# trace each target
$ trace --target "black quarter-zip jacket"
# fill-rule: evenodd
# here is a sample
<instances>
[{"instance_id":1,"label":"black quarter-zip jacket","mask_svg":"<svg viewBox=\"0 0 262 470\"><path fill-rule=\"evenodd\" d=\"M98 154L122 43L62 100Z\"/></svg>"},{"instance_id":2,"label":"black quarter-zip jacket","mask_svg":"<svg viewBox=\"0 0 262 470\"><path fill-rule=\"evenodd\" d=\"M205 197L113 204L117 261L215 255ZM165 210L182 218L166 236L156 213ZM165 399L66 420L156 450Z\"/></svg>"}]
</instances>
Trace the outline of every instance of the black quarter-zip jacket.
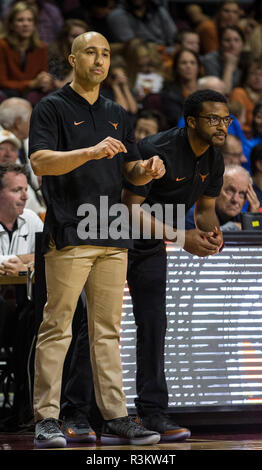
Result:
<instances>
[{"instance_id":1,"label":"black quarter-zip jacket","mask_svg":"<svg viewBox=\"0 0 262 470\"><path fill-rule=\"evenodd\" d=\"M165 163L166 171L165 175L160 179L152 181L146 185L136 187L125 180L125 187L136 194L146 198L144 202L151 206L156 203L165 204L173 204L175 214L177 204L185 204L185 212L187 212L202 195L213 197L218 197L223 183L224 163L222 155L219 149L211 145L200 157L196 157L190 145L187 134L187 128L173 128L154 135L146 137L137 144L142 158L146 159L154 155L158 155ZM176 224L174 220L174 228Z\"/></svg>"},{"instance_id":2,"label":"black quarter-zip jacket","mask_svg":"<svg viewBox=\"0 0 262 470\"><path fill-rule=\"evenodd\" d=\"M69 245L73 246L83 244L114 246L128 248L131 242L123 239L116 240L100 238L100 197L105 195L108 199L108 207L121 202L121 193L123 177L123 166L125 162L141 160L135 140L133 130L126 111L116 103L100 95L94 104L90 104L68 85L42 99L35 107L31 116L29 143L29 155L36 151L45 149L57 151L67 151L94 146L109 136L113 137L123 142L127 149L127 154L120 153L111 159L101 158L103 159L89 161L67 174L56 176L42 176L42 190L47 206L47 211L44 229L46 235L52 234L58 249ZM83 204L90 204L98 211L97 228L98 236L83 240L78 237L77 228L82 216L78 215L78 208ZM112 222L117 216L109 216L108 225ZM45 242L46 249L48 245L48 236Z\"/></svg>"},{"instance_id":3,"label":"black quarter-zip jacket","mask_svg":"<svg viewBox=\"0 0 262 470\"><path fill-rule=\"evenodd\" d=\"M142 158L147 159L157 154L164 161L166 169L166 173L161 179L153 180L145 186L135 186L125 180L124 184L125 188L138 195L145 197L144 204L148 204L151 208L154 204L160 203L164 209L165 204L173 204L173 227L177 228L177 204L185 204L185 214L202 195L213 197L218 197L223 183L224 163L222 155L218 147L211 146L198 158L194 153L189 142L186 128L173 128L145 138L138 143L138 147ZM136 251L150 253L162 247L164 243L159 240L148 240L134 240L134 247ZM163 217L165 217L165 210L163 210Z\"/></svg>"}]
</instances>

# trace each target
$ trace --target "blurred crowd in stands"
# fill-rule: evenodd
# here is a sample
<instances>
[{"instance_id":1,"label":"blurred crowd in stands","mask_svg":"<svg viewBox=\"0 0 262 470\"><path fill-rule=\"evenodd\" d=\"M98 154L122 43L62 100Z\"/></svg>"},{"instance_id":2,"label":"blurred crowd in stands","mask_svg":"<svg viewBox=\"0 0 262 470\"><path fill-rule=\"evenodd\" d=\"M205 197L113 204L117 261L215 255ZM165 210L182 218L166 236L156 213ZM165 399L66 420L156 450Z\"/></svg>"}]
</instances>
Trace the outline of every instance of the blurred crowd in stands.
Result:
<instances>
[{"instance_id":1,"label":"blurred crowd in stands","mask_svg":"<svg viewBox=\"0 0 262 470\"><path fill-rule=\"evenodd\" d=\"M41 98L70 82L72 74L67 58L74 38L87 31L97 31L104 35L110 43L112 53L110 72L101 90L102 94L117 102L128 111L133 124L137 140L174 126L184 126L183 107L185 98L198 89L211 88L227 96L231 115L235 118L229 129L229 136L222 151L226 165L239 165L245 168L252 178L252 187L257 200L250 203L247 196L241 205L242 210L261 211L262 199L262 0L242 2L230 0L192 3L161 0L28 0L22 1L2 0L0 8L0 165L8 162L25 164L27 169L28 191L26 207L37 213L43 221L46 207L41 194L41 179L36 177L31 170L27 154L29 121L32 109Z\"/></svg>"}]
</instances>

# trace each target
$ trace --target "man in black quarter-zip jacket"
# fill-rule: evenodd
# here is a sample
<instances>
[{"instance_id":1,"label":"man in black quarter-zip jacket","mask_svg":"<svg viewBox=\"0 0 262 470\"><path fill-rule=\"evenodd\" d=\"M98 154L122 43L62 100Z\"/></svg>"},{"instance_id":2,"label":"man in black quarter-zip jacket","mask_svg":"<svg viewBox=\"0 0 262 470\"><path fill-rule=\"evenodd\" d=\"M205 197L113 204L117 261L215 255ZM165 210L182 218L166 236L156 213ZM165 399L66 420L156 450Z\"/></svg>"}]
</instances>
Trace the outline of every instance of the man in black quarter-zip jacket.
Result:
<instances>
[{"instance_id":1,"label":"man in black quarter-zip jacket","mask_svg":"<svg viewBox=\"0 0 262 470\"><path fill-rule=\"evenodd\" d=\"M149 207L160 203L163 208L167 204L173 204L173 216L172 227L177 228L177 204L184 204L186 213L195 203L195 212L196 230L185 231L184 249L193 254L203 257L216 253L222 248L223 240L215 210L215 201L220 192L223 183L224 163L219 149L224 143L232 120L229 114L226 98L221 94L211 90L202 90L194 93L187 98L184 108L185 128L173 128L148 137L139 142L138 147L143 158L155 153L165 162L166 172L162 179L136 188L126 180L123 201L129 206L147 203ZM166 327L166 253L164 240L154 239L149 240L142 239L142 234L140 239L134 240L134 248L129 250L127 279L133 303L133 309L137 327L137 374L136 378L137 394L135 401L138 416L141 423L161 433L161 441L178 441L190 437L190 431L173 423L168 414L168 393L164 369L164 351ZM152 235L156 232L158 225L157 219L150 215ZM144 210L140 209L141 219ZM173 241L177 241L175 235Z\"/></svg>"},{"instance_id":2,"label":"man in black quarter-zip jacket","mask_svg":"<svg viewBox=\"0 0 262 470\"><path fill-rule=\"evenodd\" d=\"M66 440L59 424L61 380L64 361L71 339L71 323L81 290L85 290L88 305L90 350L96 400L104 421L99 437L107 439L108 433L117 443L138 444L154 444L161 438L158 433L147 430L130 419L127 414L125 395L122 389L122 375L119 345L123 292L126 276L127 250L131 242L124 237L115 239L104 225L105 218L108 226L116 219L117 214L109 212L111 208L121 202L121 194L123 173L132 184L145 184L153 178L162 177L165 171L163 163L156 155L146 161L141 160L126 113L120 106L100 95L100 84L107 76L110 64L110 47L105 37L95 32L87 32L74 39L71 53L68 58L73 70L73 79L71 83L40 101L33 110L30 126L29 153L33 170L37 176L42 176L43 195L47 206L47 212L43 231L46 281L48 294L36 346L34 387L35 445L40 448L51 447L66 447ZM91 210L88 235L83 227L85 212ZM102 213L101 197L108 202L108 213Z\"/></svg>"},{"instance_id":3,"label":"man in black quarter-zip jacket","mask_svg":"<svg viewBox=\"0 0 262 470\"><path fill-rule=\"evenodd\" d=\"M203 257L217 253L223 245L223 240L215 210L215 201L222 187L224 168L223 158L218 148L224 144L231 121L225 96L211 90L196 92L186 99L184 112L187 125L185 129L174 128L145 138L139 142L138 147L143 158L157 153L165 163L166 173L162 178L143 186L135 186L125 181L122 199L130 207L130 213L135 206L140 213L140 205L144 202L150 206L171 204L173 215L172 220L164 221L172 225L173 235L170 240L176 241L177 213L176 209L178 204L185 204L185 213L196 203L195 214L197 229L184 232L183 248L190 253ZM137 397L135 401L138 418L145 425L161 434L161 441L183 441L191 435L189 430L174 423L168 415L168 393L164 369L164 350L166 327L166 253L164 240L154 235L155 229L163 227L163 223L146 213L152 235L150 239L143 239L143 232L134 241L134 247L129 249L127 279L133 303L133 310L137 327L137 373L136 377ZM85 417L94 409L85 391L91 379L82 371L81 358L88 355L87 336L87 326L83 326L77 341L70 376L65 386L63 402L63 414L66 418L68 438L76 442L91 440L85 423ZM141 209L142 227L145 212Z\"/></svg>"}]
</instances>

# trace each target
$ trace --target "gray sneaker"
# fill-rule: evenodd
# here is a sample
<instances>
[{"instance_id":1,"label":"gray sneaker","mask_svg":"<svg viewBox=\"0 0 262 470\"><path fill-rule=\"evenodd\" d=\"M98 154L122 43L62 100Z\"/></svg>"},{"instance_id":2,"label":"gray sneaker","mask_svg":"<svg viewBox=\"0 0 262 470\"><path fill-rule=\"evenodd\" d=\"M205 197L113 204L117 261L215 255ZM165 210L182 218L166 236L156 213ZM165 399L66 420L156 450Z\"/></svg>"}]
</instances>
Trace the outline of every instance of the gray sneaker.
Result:
<instances>
[{"instance_id":1,"label":"gray sneaker","mask_svg":"<svg viewBox=\"0 0 262 470\"><path fill-rule=\"evenodd\" d=\"M35 428L35 434L34 445L39 448L55 448L66 447L67 443L66 439L60 427L59 420L52 418L47 418L36 423Z\"/></svg>"},{"instance_id":2,"label":"gray sneaker","mask_svg":"<svg viewBox=\"0 0 262 470\"><path fill-rule=\"evenodd\" d=\"M101 441L101 444L115 444L142 445L146 445L157 444L160 440L160 434L156 432L149 430L145 428L140 424L136 423L131 417L126 416L126 417L119 418L107 421L104 421L101 431L101 435L96 437Z\"/></svg>"}]
</instances>

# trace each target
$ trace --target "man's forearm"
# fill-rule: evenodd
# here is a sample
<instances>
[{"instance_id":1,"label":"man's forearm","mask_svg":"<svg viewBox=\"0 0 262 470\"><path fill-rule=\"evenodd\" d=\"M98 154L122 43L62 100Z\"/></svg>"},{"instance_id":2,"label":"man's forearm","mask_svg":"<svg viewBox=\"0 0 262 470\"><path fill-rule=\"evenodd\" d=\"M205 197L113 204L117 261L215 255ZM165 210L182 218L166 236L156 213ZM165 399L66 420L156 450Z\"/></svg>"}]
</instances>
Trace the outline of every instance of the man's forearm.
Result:
<instances>
[{"instance_id":1,"label":"man's forearm","mask_svg":"<svg viewBox=\"0 0 262 470\"><path fill-rule=\"evenodd\" d=\"M77 168L83 164L88 160L88 149L79 149L75 150L62 152L62 151L41 150L36 152L32 154L31 159L31 165L35 174L38 176L49 175L62 175L70 172Z\"/></svg>"},{"instance_id":2,"label":"man's forearm","mask_svg":"<svg viewBox=\"0 0 262 470\"><path fill-rule=\"evenodd\" d=\"M213 231L214 227L215 227L219 228L220 224L216 214L214 211L210 210L211 211L206 211L202 213L195 213L194 218L195 216L195 224L197 228L203 231L209 232Z\"/></svg>"},{"instance_id":3,"label":"man's forearm","mask_svg":"<svg viewBox=\"0 0 262 470\"><path fill-rule=\"evenodd\" d=\"M177 234L177 230L170 226L159 220L150 213L145 210L139 204L134 204L132 207L132 225L136 224L138 228L137 235L143 238L152 238L161 239L169 241L176 242L178 233Z\"/></svg>"}]
</instances>

